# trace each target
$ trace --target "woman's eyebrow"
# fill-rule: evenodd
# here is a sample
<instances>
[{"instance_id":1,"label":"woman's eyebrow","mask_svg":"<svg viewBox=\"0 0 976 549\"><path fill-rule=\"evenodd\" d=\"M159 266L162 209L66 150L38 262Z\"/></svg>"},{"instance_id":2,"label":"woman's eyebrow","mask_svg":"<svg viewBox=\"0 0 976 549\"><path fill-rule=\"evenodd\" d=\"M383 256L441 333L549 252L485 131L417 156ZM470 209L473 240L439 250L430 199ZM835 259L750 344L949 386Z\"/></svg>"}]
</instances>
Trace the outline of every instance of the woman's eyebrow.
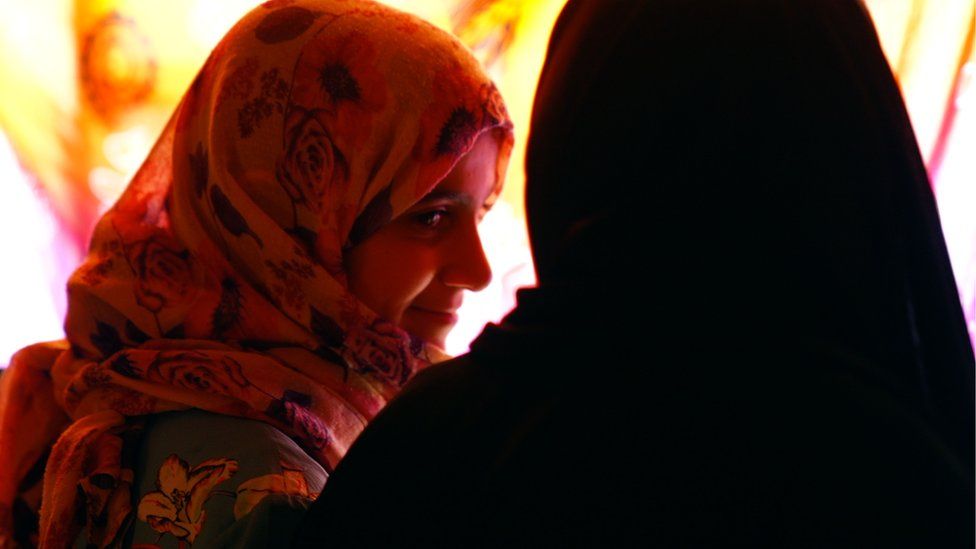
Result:
<instances>
[{"instance_id":1,"label":"woman's eyebrow","mask_svg":"<svg viewBox=\"0 0 976 549\"><path fill-rule=\"evenodd\" d=\"M443 190L434 190L422 198L418 203L421 204L443 200L459 203L464 206L467 206L473 203L473 197L469 194L460 192Z\"/></svg>"}]
</instances>

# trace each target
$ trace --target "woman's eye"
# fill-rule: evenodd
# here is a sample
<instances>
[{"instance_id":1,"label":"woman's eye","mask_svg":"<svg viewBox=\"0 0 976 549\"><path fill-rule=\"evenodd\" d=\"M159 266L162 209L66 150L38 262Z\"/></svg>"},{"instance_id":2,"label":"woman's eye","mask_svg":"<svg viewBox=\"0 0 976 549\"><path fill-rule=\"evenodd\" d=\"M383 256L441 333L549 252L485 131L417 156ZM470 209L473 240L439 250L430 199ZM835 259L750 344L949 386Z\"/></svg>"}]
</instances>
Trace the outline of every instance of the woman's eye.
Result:
<instances>
[{"instance_id":1,"label":"woman's eye","mask_svg":"<svg viewBox=\"0 0 976 549\"><path fill-rule=\"evenodd\" d=\"M417 215L415 218L417 222L426 228L435 228L441 223L448 214L447 210L436 210L432 211L426 212Z\"/></svg>"}]
</instances>

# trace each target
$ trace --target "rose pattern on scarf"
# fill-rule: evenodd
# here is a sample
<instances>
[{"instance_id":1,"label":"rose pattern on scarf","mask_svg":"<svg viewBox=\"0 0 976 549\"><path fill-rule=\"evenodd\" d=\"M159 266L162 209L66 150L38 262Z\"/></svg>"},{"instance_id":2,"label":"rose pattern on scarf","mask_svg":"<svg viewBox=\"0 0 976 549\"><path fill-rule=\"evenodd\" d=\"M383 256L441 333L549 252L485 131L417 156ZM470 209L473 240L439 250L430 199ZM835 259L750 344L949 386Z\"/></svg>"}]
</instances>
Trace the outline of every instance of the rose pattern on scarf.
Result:
<instances>
[{"instance_id":1,"label":"rose pattern on scarf","mask_svg":"<svg viewBox=\"0 0 976 549\"><path fill-rule=\"evenodd\" d=\"M413 366L416 359L411 353L411 344L409 336L397 328L395 324L378 317L372 324L352 332L346 341L351 360L349 361L358 372L375 376L398 387L403 385L414 370Z\"/></svg>"},{"instance_id":2,"label":"rose pattern on scarf","mask_svg":"<svg viewBox=\"0 0 976 549\"><path fill-rule=\"evenodd\" d=\"M189 251L176 244L172 239L160 233L138 241L124 245L126 259L136 278L134 289L136 302L155 316L160 335L164 331L159 323L158 314L165 308L173 304L188 301L194 282L190 255Z\"/></svg>"},{"instance_id":3,"label":"rose pattern on scarf","mask_svg":"<svg viewBox=\"0 0 976 549\"><path fill-rule=\"evenodd\" d=\"M192 468L176 454L171 454L158 469L156 486L157 490L149 493L142 497L138 505L137 517L162 534L169 534L181 541L192 544L202 529L206 519L206 513L203 507L216 486L232 477L238 471L238 462L227 458L208 459Z\"/></svg>"},{"instance_id":4,"label":"rose pattern on scarf","mask_svg":"<svg viewBox=\"0 0 976 549\"><path fill-rule=\"evenodd\" d=\"M213 394L240 396L243 389L251 386L250 382L244 375L240 363L226 355L217 360L208 354L192 351L159 351L146 369L145 380Z\"/></svg>"},{"instance_id":5,"label":"rose pattern on scarf","mask_svg":"<svg viewBox=\"0 0 976 549\"><path fill-rule=\"evenodd\" d=\"M292 107L285 118L284 131L285 146L282 157L276 162L276 179L292 200L293 220L294 227L298 227L297 205L301 204L318 212L327 187L345 181L348 176L348 166L344 156L337 148L324 124L325 112L320 109L307 110L300 107Z\"/></svg>"}]
</instances>

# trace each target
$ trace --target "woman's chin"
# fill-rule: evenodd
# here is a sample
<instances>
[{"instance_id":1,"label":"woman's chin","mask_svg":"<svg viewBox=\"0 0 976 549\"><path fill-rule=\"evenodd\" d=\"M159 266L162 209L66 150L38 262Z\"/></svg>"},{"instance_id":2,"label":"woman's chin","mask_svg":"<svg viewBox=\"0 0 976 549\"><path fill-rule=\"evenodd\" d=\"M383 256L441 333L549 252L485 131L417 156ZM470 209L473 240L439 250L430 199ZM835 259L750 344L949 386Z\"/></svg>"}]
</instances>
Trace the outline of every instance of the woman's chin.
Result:
<instances>
[{"instance_id":1,"label":"woman's chin","mask_svg":"<svg viewBox=\"0 0 976 549\"><path fill-rule=\"evenodd\" d=\"M411 311L405 314L401 324L402 328L409 333L421 339L426 343L437 347L443 351L446 347L446 338L457 321L440 318L426 313L422 311Z\"/></svg>"},{"instance_id":2,"label":"woman's chin","mask_svg":"<svg viewBox=\"0 0 976 549\"><path fill-rule=\"evenodd\" d=\"M447 333L426 334L414 332L410 332L413 333L427 344L436 347L442 351L446 352L446 345Z\"/></svg>"}]
</instances>

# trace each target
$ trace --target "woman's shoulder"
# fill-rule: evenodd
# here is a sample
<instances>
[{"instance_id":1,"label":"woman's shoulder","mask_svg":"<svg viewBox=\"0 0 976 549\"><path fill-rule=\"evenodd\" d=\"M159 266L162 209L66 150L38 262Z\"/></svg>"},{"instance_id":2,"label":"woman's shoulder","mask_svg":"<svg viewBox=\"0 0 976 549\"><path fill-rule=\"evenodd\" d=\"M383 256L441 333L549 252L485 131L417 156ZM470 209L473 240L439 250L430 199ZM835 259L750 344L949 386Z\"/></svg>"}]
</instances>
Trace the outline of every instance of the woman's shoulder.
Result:
<instances>
[{"instance_id":1,"label":"woman's shoulder","mask_svg":"<svg viewBox=\"0 0 976 549\"><path fill-rule=\"evenodd\" d=\"M197 410L158 414L147 421L134 461L133 495L134 519L130 540L132 544L149 543L157 547L178 546L181 542L209 546L228 536L265 539L270 518L277 517L287 522L298 519L324 485L328 473L292 440L274 427L259 421L220 415ZM235 545L247 546L246 540L236 539ZM256 531L253 523L266 525Z\"/></svg>"},{"instance_id":2,"label":"woman's shoulder","mask_svg":"<svg viewBox=\"0 0 976 549\"><path fill-rule=\"evenodd\" d=\"M295 441L273 426L261 421L213 413L197 409L157 414L149 417L143 431L140 453L144 455L167 452L167 448L178 447L195 453L204 452L211 448L244 456L261 456L270 459L273 454L280 453L312 460Z\"/></svg>"}]
</instances>

